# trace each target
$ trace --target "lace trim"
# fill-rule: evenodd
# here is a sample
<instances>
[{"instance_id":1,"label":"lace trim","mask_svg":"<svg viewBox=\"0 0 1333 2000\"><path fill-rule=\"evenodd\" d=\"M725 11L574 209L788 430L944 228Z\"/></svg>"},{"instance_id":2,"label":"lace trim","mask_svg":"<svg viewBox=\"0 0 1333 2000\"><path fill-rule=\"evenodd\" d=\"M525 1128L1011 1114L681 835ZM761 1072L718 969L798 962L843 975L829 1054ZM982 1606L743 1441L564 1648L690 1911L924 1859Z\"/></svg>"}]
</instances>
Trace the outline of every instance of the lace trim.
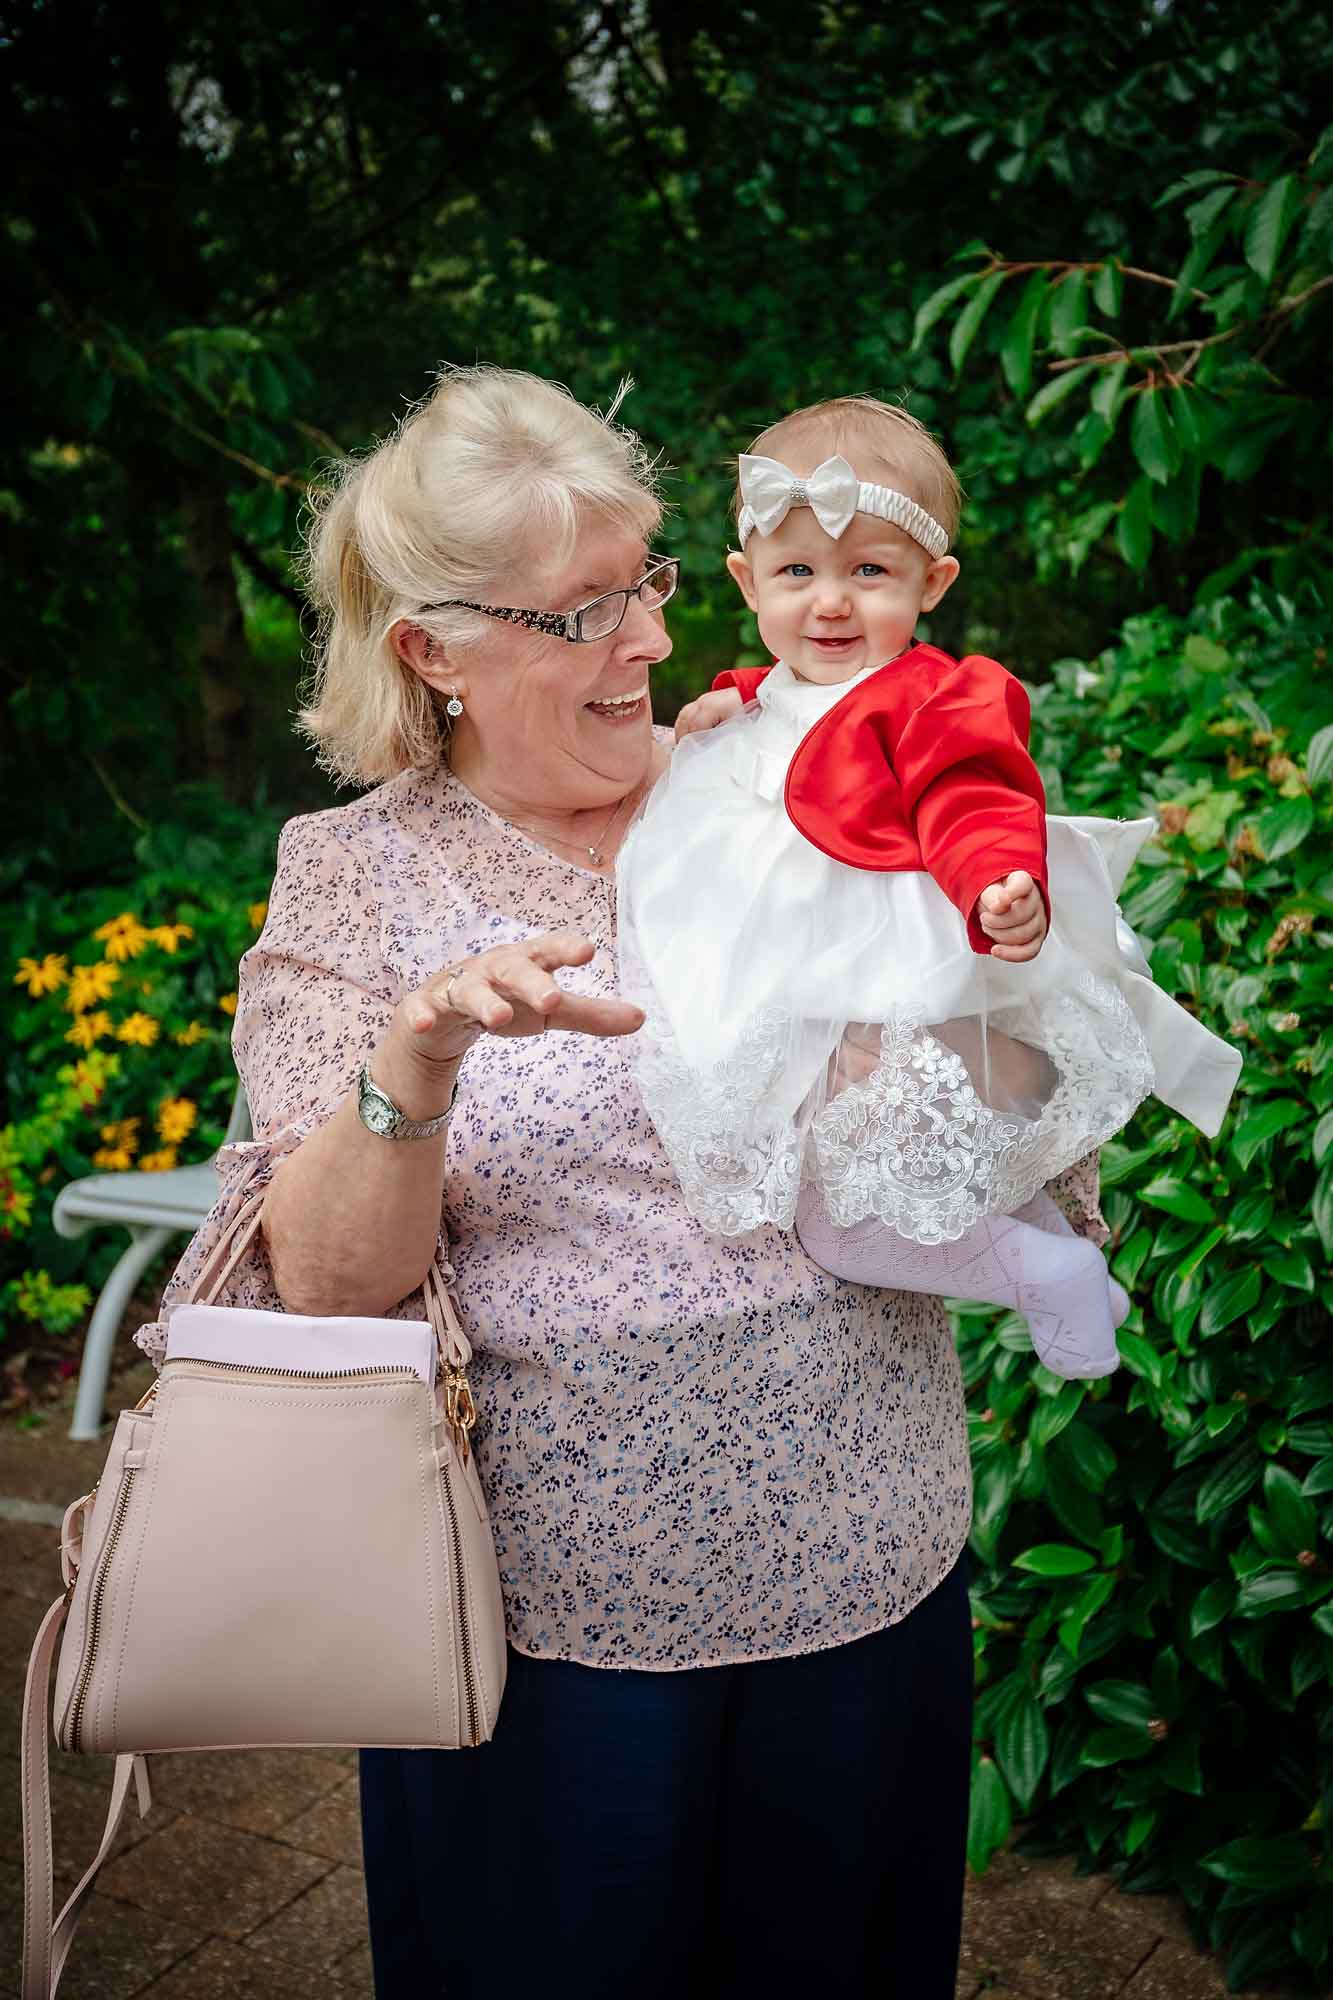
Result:
<instances>
[{"instance_id":1,"label":"lace trim","mask_svg":"<svg viewBox=\"0 0 1333 2000\"><path fill-rule=\"evenodd\" d=\"M961 1058L927 1030L919 1015L904 1013L882 1027L880 1067L827 1103L822 1082L791 1119L774 1112L770 1101L796 1026L786 1010L769 1009L749 1023L733 1057L702 1075L685 1064L668 1029L653 1014L637 1039L635 1065L644 1099L675 1169L690 1212L710 1230L733 1236L770 1223L790 1227L802 1182L818 1184L831 1220L844 1228L873 1214L923 1245L956 1240L986 1214L1007 1214L1124 1125L1153 1087L1154 1069L1145 1039L1126 1001L1116 988L1085 970L1071 989L1037 1008L1037 1041L1058 1071L1057 1085L1035 1120L1001 1113L981 1100Z\"/></svg>"}]
</instances>

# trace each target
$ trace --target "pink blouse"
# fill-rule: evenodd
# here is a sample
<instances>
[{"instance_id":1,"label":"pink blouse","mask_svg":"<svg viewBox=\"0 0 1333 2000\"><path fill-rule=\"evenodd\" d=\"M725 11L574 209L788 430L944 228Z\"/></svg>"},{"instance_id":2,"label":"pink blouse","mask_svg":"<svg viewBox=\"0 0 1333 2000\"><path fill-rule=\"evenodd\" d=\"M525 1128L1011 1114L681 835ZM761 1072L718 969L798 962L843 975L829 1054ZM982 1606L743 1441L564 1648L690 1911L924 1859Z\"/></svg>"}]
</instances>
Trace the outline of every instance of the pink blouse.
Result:
<instances>
[{"instance_id":1,"label":"pink blouse","mask_svg":"<svg viewBox=\"0 0 1333 2000\"><path fill-rule=\"evenodd\" d=\"M863 1636L902 1619L950 1570L969 1532L970 1482L961 1379L946 1316L936 1299L845 1285L814 1268L793 1237L771 1228L732 1241L706 1234L690 1217L629 1076L625 1041L552 1032L529 1040L482 1037L466 1055L448 1140L440 1255L452 1262L460 1311L476 1350L471 1376L480 1418L474 1438L493 1523L511 1641L521 1652L604 1667L680 1668L812 1651ZM160 1359L168 1315L241 1199L341 1104L400 998L454 957L541 931L574 927L596 943L593 961L559 976L575 992L614 993L614 883L556 857L497 817L443 767L404 774L351 804L289 822L283 833L266 925L242 965L234 1047L257 1137L219 1157L224 1194L188 1249L141 1346ZM232 1303L281 1308L261 1251L232 1281ZM1075 1197L1096 1214L1086 1173ZM394 1311L417 1316L419 1296Z\"/></svg>"}]
</instances>

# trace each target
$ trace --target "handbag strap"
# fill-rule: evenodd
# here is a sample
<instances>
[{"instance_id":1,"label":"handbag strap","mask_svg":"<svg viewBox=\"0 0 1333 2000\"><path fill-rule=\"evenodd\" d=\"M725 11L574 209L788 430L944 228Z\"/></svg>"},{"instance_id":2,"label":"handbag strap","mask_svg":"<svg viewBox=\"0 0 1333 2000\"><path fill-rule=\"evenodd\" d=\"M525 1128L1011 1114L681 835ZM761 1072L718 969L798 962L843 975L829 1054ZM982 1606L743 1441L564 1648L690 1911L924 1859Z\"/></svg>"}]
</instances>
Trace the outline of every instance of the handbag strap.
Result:
<instances>
[{"instance_id":1,"label":"handbag strap","mask_svg":"<svg viewBox=\"0 0 1333 2000\"><path fill-rule=\"evenodd\" d=\"M50 1678L71 1594L66 1592L51 1605L40 1627L31 1652L24 1691L20 1745L24 1874L24 1928L21 2000L54 2000L73 1937L88 1897L114 1843L133 1787L142 1817L152 1804L146 1760L142 1756L118 1755L106 1822L98 1852L53 1922L53 1854L50 1802L49 1751Z\"/></svg>"},{"instance_id":2,"label":"handbag strap","mask_svg":"<svg viewBox=\"0 0 1333 2000\"><path fill-rule=\"evenodd\" d=\"M213 1305L255 1245L261 1233L263 1206L267 1189L253 1190L240 1205L200 1268L185 1302ZM434 1255L421 1287L427 1317L435 1334L441 1373L446 1379L465 1370L472 1357L472 1348L462 1328L443 1272L453 1278L452 1268L446 1264L442 1271L439 1257Z\"/></svg>"}]
</instances>

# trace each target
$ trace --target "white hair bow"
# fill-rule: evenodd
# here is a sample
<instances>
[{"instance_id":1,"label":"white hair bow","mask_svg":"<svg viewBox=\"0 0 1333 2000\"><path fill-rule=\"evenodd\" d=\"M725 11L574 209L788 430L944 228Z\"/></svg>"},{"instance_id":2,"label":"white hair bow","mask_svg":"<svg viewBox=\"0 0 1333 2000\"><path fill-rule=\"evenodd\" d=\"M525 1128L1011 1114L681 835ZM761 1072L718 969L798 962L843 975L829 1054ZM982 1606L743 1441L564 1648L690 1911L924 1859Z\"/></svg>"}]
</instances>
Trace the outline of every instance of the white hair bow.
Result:
<instances>
[{"instance_id":1,"label":"white hair bow","mask_svg":"<svg viewBox=\"0 0 1333 2000\"><path fill-rule=\"evenodd\" d=\"M902 529L936 560L949 550L949 533L917 502L895 488L860 481L847 461L838 454L829 458L803 478L776 460L761 455L743 454L739 460L742 507L737 525L742 549L755 528L766 537L777 529L793 506L810 506L820 526L834 539L839 539L858 511L880 518Z\"/></svg>"},{"instance_id":2,"label":"white hair bow","mask_svg":"<svg viewBox=\"0 0 1333 2000\"><path fill-rule=\"evenodd\" d=\"M786 466L769 457L744 454L739 459L741 496L750 519L749 525L768 537L781 523L792 506L810 506L820 526L835 540L841 536L857 512L860 484L851 466L838 454L827 459L805 478L792 473ZM741 535L744 541L748 529L742 524Z\"/></svg>"}]
</instances>

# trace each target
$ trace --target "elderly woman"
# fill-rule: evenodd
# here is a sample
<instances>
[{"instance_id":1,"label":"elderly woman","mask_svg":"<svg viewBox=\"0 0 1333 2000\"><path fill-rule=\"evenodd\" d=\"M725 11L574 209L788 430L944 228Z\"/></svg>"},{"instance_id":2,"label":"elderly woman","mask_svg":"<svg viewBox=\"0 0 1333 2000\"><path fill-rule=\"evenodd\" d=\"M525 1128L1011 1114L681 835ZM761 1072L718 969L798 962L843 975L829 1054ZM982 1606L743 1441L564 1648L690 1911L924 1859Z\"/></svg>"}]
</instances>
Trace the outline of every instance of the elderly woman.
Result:
<instances>
[{"instance_id":1,"label":"elderly woman","mask_svg":"<svg viewBox=\"0 0 1333 2000\"><path fill-rule=\"evenodd\" d=\"M364 1752L363 1819L376 1991L385 2000L492 1994L872 1993L941 2000L955 1991L969 1762L971 1634L961 1556L969 1524L969 1472L960 1374L940 1304L828 1279L776 1229L728 1242L693 1225L629 1077L626 1040L641 1018L616 992L614 861L627 824L671 752L650 714L650 672L672 646L662 621L677 565L648 551L660 514L637 440L532 376L479 368L449 373L393 438L345 472L313 522L310 573L326 617L317 680L304 722L329 770L376 789L285 828L265 931L243 964L235 1046L259 1138L233 1155L230 1194L181 1271L182 1287L241 1192L265 1183L266 1257L243 1275L238 1301L322 1315L405 1312L432 1259L449 1259L475 1353L476 1447L496 1540L512 1656L496 1739L478 1752Z\"/></svg>"}]
</instances>

